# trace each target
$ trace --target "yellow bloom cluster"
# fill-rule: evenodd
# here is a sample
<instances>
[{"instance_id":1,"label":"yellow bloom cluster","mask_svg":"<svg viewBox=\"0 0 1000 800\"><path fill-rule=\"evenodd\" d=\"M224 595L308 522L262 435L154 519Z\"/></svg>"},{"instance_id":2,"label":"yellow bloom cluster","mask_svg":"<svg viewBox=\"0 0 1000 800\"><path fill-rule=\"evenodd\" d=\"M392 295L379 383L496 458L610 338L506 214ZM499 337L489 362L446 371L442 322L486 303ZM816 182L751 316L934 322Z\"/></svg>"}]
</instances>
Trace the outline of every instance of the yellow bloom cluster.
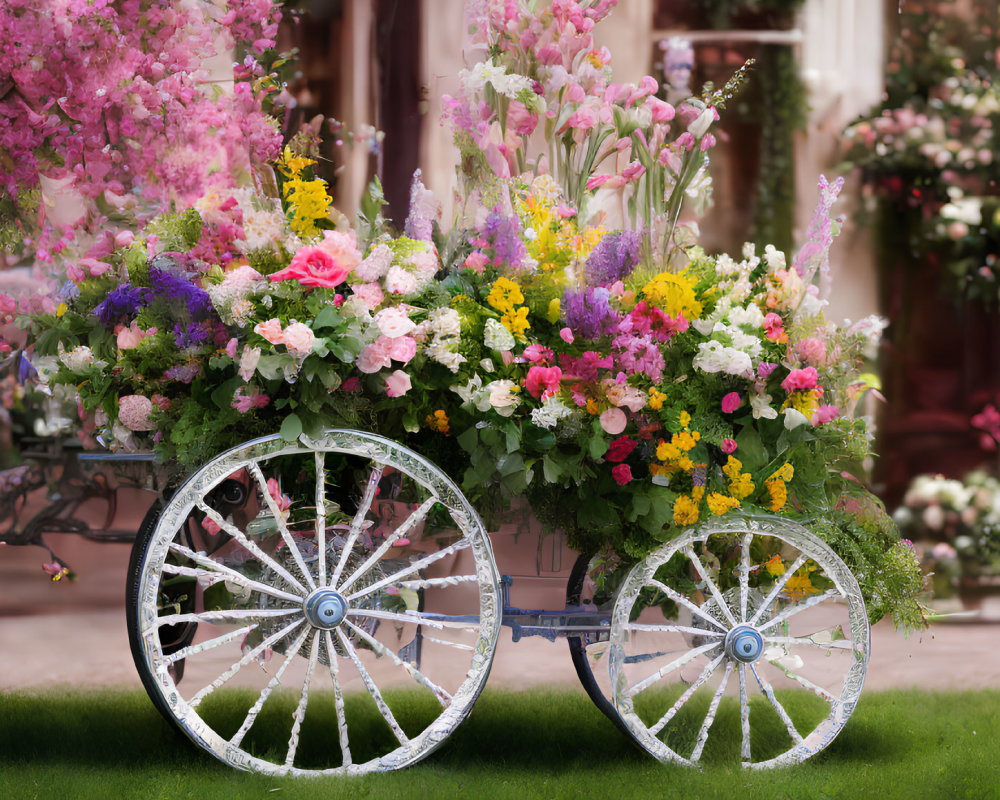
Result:
<instances>
[{"instance_id":1,"label":"yellow bloom cluster","mask_svg":"<svg viewBox=\"0 0 1000 800\"><path fill-rule=\"evenodd\" d=\"M662 408L663 404L667 397L667 395L654 388L650 390L648 402L648 406L653 410L658 410Z\"/></svg>"},{"instance_id":2,"label":"yellow bloom cluster","mask_svg":"<svg viewBox=\"0 0 1000 800\"><path fill-rule=\"evenodd\" d=\"M791 407L803 414L809 420L819 408L821 393L816 390L798 390L790 393L788 397L782 405L782 409Z\"/></svg>"},{"instance_id":3,"label":"yellow bloom cluster","mask_svg":"<svg viewBox=\"0 0 1000 800\"><path fill-rule=\"evenodd\" d=\"M427 415L425 422L426 426L431 430L439 432L448 436L450 430L449 419L445 411L440 409L431 414Z\"/></svg>"},{"instance_id":4,"label":"yellow bloom cluster","mask_svg":"<svg viewBox=\"0 0 1000 800\"><path fill-rule=\"evenodd\" d=\"M786 462L783 466L768 478L765 482L765 486L769 492L770 500L770 510L776 512L781 510L787 504L787 482L791 480L794 474L794 469L792 465Z\"/></svg>"},{"instance_id":5,"label":"yellow bloom cluster","mask_svg":"<svg viewBox=\"0 0 1000 800\"><path fill-rule=\"evenodd\" d=\"M730 454L726 465L723 468L723 472L729 480L729 490L732 497L741 500L753 493L755 486L751 479L751 474L742 472L742 462Z\"/></svg>"},{"instance_id":6,"label":"yellow bloom cluster","mask_svg":"<svg viewBox=\"0 0 1000 800\"><path fill-rule=\"evenodd\" d=\"M734 497L727 496L717 492L710 492L707 498L707 504L710 511L716 516L720 516L736 508L740 507L740 501Z\"/></svg>"},{"instance_id":7,"label":"yellow bloom cluster","mask_svg":"<svg viewBox=\"0 0 1000 800\"><path fill-rule=\"evenodd\" d=\"M679 273L661 272L650 280L642 290L646 298L674 318L682 315L689 320L697 319L702 313L703 305L698 299L695 292L696 281L684 270Z\"/></svg>"},{"instance_id":8,"label":"yellow bloom cluster","mask_svg":"<svg viewBox=\"0 0 1000 800\"><path fill-rule=\"evenodd\" d=\"M317 220L328 218L332 201L326 190L326 182L318 178L306 180L301 177L303 170L308 166L314 164L315 160L302 156L294 156L290 148L286 147L277 163L278 168L288 179L284 184L282 190L285 199L291 208L290 228L297 234L305 237L316 236L320 230L315 224Z\"/></svg>"},{"instance_id":9,"label":"yellow bloom cluster","mask_svg":"<svg viewBox=\"0 0 1000 800\"><path fill-rule=\"evenodd\" d=\"M700 510L700 502L704 494L704 487L694 487L690 496L686 495L681 495L676 498L673 507L673 514L674 524L680 526L693 524L698 521Z\"/></svg>"},{"instance_id":10,"label":"yellow bloom cluster","mask_svg":"<svg viewBox=\"0 0 1000 800\"><path fill-rule=\"evenodd\" d=\"M488 296L487 301L491 306L501 312L501 324L511 332L517 340L525 340L525 331L530 328L527 305L518 307L525 300L519 284L503 276L495 281Z\"/></svg>"},{"instance_id":11,"label":"yellow bloom cluster","mask_svg":"<svg viewBox=\"0 0 1000 800\"><path fill-rule=\"evenodd\" d=\"M820 589L814 586L811 581L811 577L810 573L817 569L816 565L810 562L805 565L786 581L785 590L790 600L794 602L801 600L810 595L818 593Z\"/></svg>"},{"instance_id":12,"label":"yellow bloom cluster","mask_svg":"<svg viewBox=\"0 0 1000 800\"><path fill-rule=\"evenodd\" d=\"M693 432L686 430L673 434L670 441L660 440L656 452L657 459L661 461L669 472L673 472L677 470L691 471L694 467L694 463L687 454L691 450L696 446L701 437L698 431Z\"/></svg>"}]
</instances>

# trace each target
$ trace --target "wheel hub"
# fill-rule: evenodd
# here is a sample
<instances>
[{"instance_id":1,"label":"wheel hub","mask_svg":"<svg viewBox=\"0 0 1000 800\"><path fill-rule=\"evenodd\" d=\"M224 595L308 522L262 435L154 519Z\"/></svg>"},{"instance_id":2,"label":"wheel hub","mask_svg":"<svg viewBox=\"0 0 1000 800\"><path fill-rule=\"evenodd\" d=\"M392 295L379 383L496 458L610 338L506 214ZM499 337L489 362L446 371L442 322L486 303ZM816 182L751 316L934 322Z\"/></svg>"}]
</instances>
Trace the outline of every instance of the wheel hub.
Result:
<instances>
[{"instance_id":1,"label":"wheel hub","mask_svg":"<svg viewBox=\"0 0 1000 800\"><path fill-rule=\"evenodd\" d=\"M739 625L728 632L724 641L724 648L727 655L731 658L743 663L753 663L761 656L763 649L763 639L760 633L750 625Z\"/></svg>"},{"instance_id":2,"label":"wheel hub","mask_svg":"<svg viewBox=\"0 0 1000 800\"><path fill-rule=\"evenodd\" d=\"M302 604L307 621L316 628L330 630L340 625L345 618L348 610L348 605L345 599L337 592L328 588L320 588L311 593Z\"/></svg>"}]
</instances>

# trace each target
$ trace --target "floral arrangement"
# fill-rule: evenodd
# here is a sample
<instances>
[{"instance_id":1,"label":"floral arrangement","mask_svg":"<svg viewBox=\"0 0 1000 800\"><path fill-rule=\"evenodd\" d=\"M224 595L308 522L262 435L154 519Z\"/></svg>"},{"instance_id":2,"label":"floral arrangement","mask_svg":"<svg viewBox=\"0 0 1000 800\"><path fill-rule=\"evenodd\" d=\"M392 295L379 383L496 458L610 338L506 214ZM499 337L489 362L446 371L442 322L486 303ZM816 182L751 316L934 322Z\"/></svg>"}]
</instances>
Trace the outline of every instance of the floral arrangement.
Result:
<instances>
[{"instance_id":1,"label":"floral arrangement","mask_svg":"<svg viewBox=\"0 0 1000 800\"><path fill-rule=\"evenodd\" d=\"M36 367L46 382L75 386L106 440L123 449L155 446L163 460L190 467L241 441L278 430L288 440L334 425L370 429L407 443L454 475L481 512L502 509L513 495L525 496L543 521L562 528L579 551L627 561L638 559L686 525L740 508L809 517L860 578L874 619L889 612L905 628L922 625L920 568L878 502L861 484L870 436L854 409L870 382L861 372L865 354L882 329L874 318L840 328L824 318L828 250L840 226L829 214L841 185L823 182L807 245L791 260L774 248L746 247L738 257L707 254L692 243L680 209L707 191L711 124L737 82L676 109L658 98L652 77L632 86L612 83L607 51L594 47L591 30L615 3L557 0L541 12L524 3L474 3L470 15L484 59L463 75L463 92L447 103L462 158L462 219L445 234L436 202L416 175L403 232L393 231L382 217L380 188L374 185L355 227L335 223L327 188L295 142L277 159L278 197L247 188L208 194L183 212L161 216L104 258L105 269L70 282L53 312L21 317L33 335Z\"/></svg>"},{"instance_id":2,"label":"floral arrangement","mask_svg":"<svg viewBox=\"0 0 1000 800\"><path fill-rule=\"evenodd\" d=\"M906 242L914 256L929 256L945 263L952 290L991 305L997 298L996 256L1000 226L996 196L998 169L994 155L997 149L997 119L1000 114L996 53L991 49L963 60L961 53L976 50L975 42L960 49L950 44L949 28L958 25L966 38L971 34L966 20L949 19L947 12L943 18L908 14L898 43L902 51L893 54L888 77L888 99L869 115L851 124L844 133L846 166L859 167L871 214L877 201L890 204L892 225L897 227L901 208L908 210ZM976 12L985 16L983 31L989 29L989 10L977 6Z\"/></svg>"},{"instance_id":3,"label":"floral arrangement","mask_svg":"<svg viewBox=\"0 0 1000 800\"><path fill-rule=\"evenodd\" d=\"M949 596L964 580L1000 574L1000 481L989 472L979 470L969 473L960 480L938 475L919 475L911 482L901 505L893 515L901 530L914 539L925 544L924 564L935 573L934 589L937 596Z\"/></svg>"}]
</instances>

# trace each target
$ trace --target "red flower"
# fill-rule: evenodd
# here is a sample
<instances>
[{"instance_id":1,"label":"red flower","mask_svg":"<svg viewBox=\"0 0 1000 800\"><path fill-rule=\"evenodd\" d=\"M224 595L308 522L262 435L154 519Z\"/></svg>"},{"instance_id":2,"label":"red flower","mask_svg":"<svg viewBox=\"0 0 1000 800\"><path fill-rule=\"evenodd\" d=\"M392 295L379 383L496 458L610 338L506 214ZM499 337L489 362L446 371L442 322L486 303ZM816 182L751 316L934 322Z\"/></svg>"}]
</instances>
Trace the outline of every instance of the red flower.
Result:
<instances>
[{"instance_id":1,"label":"red flower","mask_svg":"<svg viewBox=\"0 0 1000 800\"><path fill-rule=\"evenodd\" d=\"M636 447L637 443L626 436L622 436L613 440L610 444L608 450L605 455L606 460L613 463L623 461L631 452Z\"/></svg>"},{"instance_id":2,"label":"red flower","mask_svg":"<svg viewBox=\"0 0 1000 800\"><path fill-rule=\"evenodd\" d=\"M619 464L613 468L612 475L617 483L620 485L624 485L631 481L633 477L629 465L625 464Z\"/></svg>"},{"instance_id":3,"label":"red flower","mask_svg":"<svg viewBox=\"0 0 1000 800\"><path fill-rule=\"evenodd\" d=\"M738 445L736 441L730 438L725 438L722 442L721 448L724 453L730 454L736 451Z\"/></svg>"},{"instance_id":4,"label":"red flower","mask_svg":"<svg viewBox=\"0 0 1000 800\"><path fill-rule=\"evenodd\" d=\"M543 400L558 391L563 374L560 367L548 367L532 366L528 371L525 381L525 386L528 392L535 398L542 396Z\"/></svg>"}]
</instances>

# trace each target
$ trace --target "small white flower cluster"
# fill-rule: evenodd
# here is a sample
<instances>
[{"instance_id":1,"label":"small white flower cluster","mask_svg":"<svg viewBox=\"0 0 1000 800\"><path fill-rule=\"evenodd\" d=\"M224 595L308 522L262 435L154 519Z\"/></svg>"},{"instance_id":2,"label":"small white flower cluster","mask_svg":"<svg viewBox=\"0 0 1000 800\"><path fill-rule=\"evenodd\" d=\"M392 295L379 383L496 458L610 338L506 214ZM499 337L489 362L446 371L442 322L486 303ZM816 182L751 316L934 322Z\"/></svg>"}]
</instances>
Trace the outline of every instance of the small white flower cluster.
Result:
<instances>
[{"instance_id":1,"label":"small white flower cluster","mask_svg":"<svg viewBox=\"0 0 1000 800\"><path fill-rule=\"evenodd\" d=\"M464 90L470 94L483 91L487 83L491 85L496 92L511 99L517 99L521 92L531 89L532 85L530 79L523 75L507 72L506 67L496 64L492 60L477 63L472 70L462 70L459 75Z\"/></svg>"},{"instance_id":2,"label":"small white flower cluster","mask_svg":"<svg viewBox=\"0 0 1000 800\"><path fill-rule=\"evenodd\" d=\"M254 307L247 297L258 292L265 283L262 275L251 267L244 264L228 273L221 283L205 286L215 309L222 320L228 325L236 325L242 328L247 325L254 311Z\"/></svg>"},{"instance_id":3,"label":"small white flower cluster","mask_svg":"<svg viewBox=\"0 0 1000 800\"><path fill-rule=\"evenodd\" d=\"M521 402L516 390L518 385L513 381L505 379L492 381L484 386L481 378L478 374L473 376L464 386L453 385L449 388L461 397L463 404L472 404L481 414L493 408L501 417L510 417Z\"/></svg>"},{"instance_id":4,"label":"small white flower cluster","mask_svg":"<svg viewBox=\"0 0 1000 800\"><path fill-rule=\"evenodd\" d=\"M531 419L533 424L539 427L551 430L555 428L561 421L566 420L578 413L576 410L566 405L558 395L553 395L544 401L541 407L533 409L531 413Z\"/></svg>"},{"instance_id":5,"label":"small white flower cluster","mask_svg":"<svg viewBox=\"0 0 1000 800\"><path fill-rule=\"evenodd\" d=\"M432 309L428 314L427 318L414 329L413 334L418 341L428 340L423 348L429 358L442 364L454 373L458 372L461 366L467 359L458 352L461 333L461 318L457 310L445 307Z\"/></svg>"},{"instance_id":6,"label":"small white flower cluster","mask_svg":"<svg viewBox=\"0 0 1000 800\"><path fill-rule=\"evenodd\" d=\"M379 244L354 270L354 274L362 280L370 283L381 280L386 293L407 296L417 294L433 281L439 267L438 261L431 244L421 241L422 247L397 262L395 254L387 244Z\"/></svg>"}]
</instances>

